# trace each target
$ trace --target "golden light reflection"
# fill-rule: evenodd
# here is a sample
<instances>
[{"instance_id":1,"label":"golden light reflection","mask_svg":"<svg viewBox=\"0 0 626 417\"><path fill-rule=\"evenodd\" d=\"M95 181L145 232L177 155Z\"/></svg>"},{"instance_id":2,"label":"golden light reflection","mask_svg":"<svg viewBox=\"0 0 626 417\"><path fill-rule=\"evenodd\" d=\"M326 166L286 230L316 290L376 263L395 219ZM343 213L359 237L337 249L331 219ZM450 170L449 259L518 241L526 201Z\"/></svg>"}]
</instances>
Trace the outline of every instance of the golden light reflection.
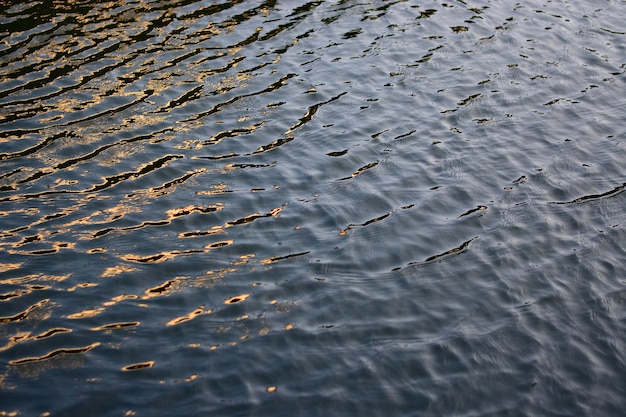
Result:
<instances>
[{"instance_id":1,"label":"golden light reflection","mask_svg":"<svg viewBox=\"0 0 626 417\"><path fill-rule=\"evenodd\" d=\"M105 270L101 275L102 278L106 278L116 276L122 274L122 273L133 272L137 270L136 268L122 265L117 265L119 266L110 267Z\"/></svg>"},{"instance_id":2,"label":"golden light reflection","mask_svg":"<svg viewBox=\"0 0 626 417\"><path fill-rule=\"evenodd\" d=\"M243 49L240 45L239 47L232 47L227 49L227 54L229 55L233 55L239 52ZM237 23L233 22L233 25L229 27L228 28L229 32L230 30L231 32L235 30L236 24ZM235 67L234 65L233 68Z\"/></svg>"},{"instance_id":3,"label":"golden light reflection","mask_svg":"<svg viewBox=\"0 0 626 417\"><path fill-rule=\"evenodd\" d=\"M201 249L176 250L172 251L166 251L150 255L142 256L130 254L120 256L126 261L142 263L160 263L180 256L184 256L192 254L204 253L208 253L214 249L230 245L235 242L233 240L222 241L216 242L206 245ZM178 237L188 237L210 234L214 233L198 232L186 232Z\"/></svg>"},{"instance_id":4,"label":"golden light reflection","mask_svg":"<svg viewBox=\"0 0 626 417\"><path fill-rule=\"evenodd\" d=\"M78 289L92 287L98 286L98 284L89 282L84 282L86 283L81 283L67 289L66 291L72 292Z\"/></svg>"},{"instance_id":5,"label":"golden light reflection","mask_svg":"<svg viewBox=\"0 0 626 417\"><path fill-rule=\"evenodd\" d=\"M108 307L109 307L118 303L125 300L136 300L140 298L139 296L132 294L121 294L123 295L116 296L112 298L110 299L112 300L103 303L103 306Z\"/></svg>"},{"instance_id":6,"label":"golden light reflection","mask_svg":"<svg viewBox=\"0 0 626 417\"><path fill-rule=\"evenodd\" d=\"M10 337L9 336L9 341L3 346L0 347L0 352L7 350L19 343L31 339L30 336L30 332L19 332L14 335Z\"/></svg>"},{"instance_id":7,"label":"golden light reflection","mask_svg":"<svg viewBox=\"0 0 626 417\"><path fill-rule=\"evenodd\" d=\"M224 299L224 304L235 304L246 300L250 295L249 293L245 293L237 296L231 297L225 300Z\"/></svg>"},{"instance_id":8,"label":"golden light reflection","mask_svg":"<svg viewBox=\"0 0 626 417\"><path fill-rule=\"evenodd\" d=\"M78 183L78 180L74 179L73 180L65 179L60 179L60 178L56 180L53 187L54 188L62 186L74 185Z\"/></svg>"},{"instance_id":9,"label":"golden light reflection","mask_svg":"<svg viewBox=\"0 0 626 417\"><path fill-rule=\"evenodd\" d=\"M72 276L72 273L64 275L41 275L35 274L22 277L14 278L10 279L0 280L0 284L15 285L21 285L29 283L35 281L46 281L61 282Z\"/></svg>"},{"instance_id":10,"label":"golden light reflection","mask_svg":"<svg viewBox=\"0 0 626 417\"><path fill-rule=\"evenodd\" d=\"M150 368L154 366L155 361L145 361L147 362L142 362L129 365L126 366L121 369L124 371L131 371L143 369L148 368Z\"/></svg>"},{"instance_id":11,"label":"golden light reflection","mask_svg":"<svg viewBox=\"0 0 626 417\"><path fill-rule=\"evenodd\" d=\"M59 333L63 333L72 332L72 330L67 328L54 328L34 336L34 339L37 340L50 337L54 335Z\"/></svg>"},{"instance_id":12,"label":"golden light reflection","mask_svg":"<svg viewBox=\"0 0 626 417\"><path fill-rule=\"evenodd\" d=\"M182 251L177 250L173 251L166 251L152 255L142 256L130 254L122 256L122 259L132 262L145 263L160 263L180 256L198 253L207 252L204 250L186 250Z\"/></svg>"},{"instance_id":13,"label":"golden light reflection","mask_svg":"<svg viewBox=\"0 0 626 417\"><path fill-rule=\"evenodd\" d=\"M71 319L79 319L97 316L98 315L105 311L106 307L110 307L122 301L127 300L136 300L140 298L139 296L132 294L123 294L111 298L109 301L103 302L100 307L95 307L91 308L75 313L66 316L66 318Z\"/></svg>"},{"instance_id":14,"label":"golden light reflection","mask_svg":"<svg viewBox=\"0 0 626 417\"><path fill-rule=\"evenodd\" d=\"M175 148L179 149L192 150L192 149L197 150L201 149L207 146L213 146L221 142L226 139L234 138L255 132L258 128L264 125L264 121L247 126L240 127L228 130L220 131L216 133L208 139L192 139L183 141L180 145L176 145ZM247 121L250 116L246 115L247 116L239 117L237 121L241 123Z\"/></svg>"},{"instance_id":15,"label":"golden light reflection","mask_svg":"<svg viewBox=\"0 0 626 417\"><path fill-rule=\"evenodd\" d=\"M235 268L228 268L220 270L214 270L208 271L204 274L199 276L195 281L195 285L205 287L214 285L216 281L224 278L228 274L236 272L238 270Z\"/></svg>"},{"instance_id":16,"label":"golden light reflection","mask_svg":"<svg viewBox=\"0 0 626 417\"><path fill-rule=\"evenodd\" d=\"M49 231L48 233L42 233L25 237L19 242L13 244L14 249L15 248L28 244L45 240L45 237L50 235Z\"/></svg>"},{"instance_id":17,"label":"golden light reflection","mask_svg":"<svg viewBox=\"0 0 626 417\"><path fill-rule=\"evenodd\" d=\"M273 217L277 217L287 203L286 202L283 206L272 209L268 212L264 214L259 214L258 212L233 220L227 222L220 226L213 226L207 230L198 230L179 233L178 237L183 238L203 236L224 233L224 229L250 223L262 218Z\"/></svg>"},{"instance_id":18,"label":"golden light reflection","mask_svg":"<svg viewBox=\"0 0 626 417\"><path fill-rule=\"evenodd\" d=\"M203 247L206 249L212 249L230 245L234 243L234 240L224 240L226 241L221 241L212 243L205 246Z\"/></svg>"},{"instance_id":19,"label":"golden light reflection","mask_svg":"<svg viewBox=\"0 0 626 417\"><path fill-rule=\"evenodd\" d=\"M306 255L310 253L308 250L307 252L305 252L290 254L283 256L277 256L264 259L260 261L261 266L262 265L266 265L274 263L279 261L301 256Z\"/></svg>"},{"instance_id":20,"label":"golden light reflection","mask_svg":"<svg viewBox=\"0 0 626 417\"><path fill-rule=\"evenodd\" d=\"M273 258L267 258L260 261L261 266L262 265L266 265L271 264L278 261L276 260L278 259L271 257Z\"/></svg>"},{"instance_id":21,"label":"golden light reflection","mask_svg":"<svg viewBox=\"0 0 626 417\"><path fill-rule=\"evenodd\" d=\"M32 207L30 208L23 208L13 209L9 211L0 211L0 217L4 217L9 215L12 214L22 214L26 216L33 216L39 214L40 214L40 209Z\"/></svg>"},{"instance_id":22,"label":"golden light reflection","mask_svg":"<svg viewBox=\"0 0 626 417\"><path fill-rule=\"evenodd\" d=\"M278 215L283 209L282 207L278 207L269 211L268 214L269 215L273 217L277 217Z\"/></svg>"},{"instance_id":23,"label":"golden light reflection","mask_svg":"<svg viewBox=\"0 0 626 417\"><path fill-rule=\"evenodd\" d=\"M98 308L88 309L72 314L66 316L66 318L71 319L79 319L96 316L102 313L105 309L104 307L100 307Z\"/></svg>"},{"instance_id":24,"label":"golden light reflection","mask_svg":"<svg viewBox=\"0 0 626 417\"><path fill-rule=\"evenodd\" d=\"M177 186L185 182L189 179L197 175L207 172L207 168L201 168L196 170L187 172L186 174L178 178L176 178L161 185L156 187L152 187L147 190L137 190L136 195L146 196L149 198L154 198L171 193L176 190Z\"/></svg>"},{"instance_id":25,"label":"golden light reflection","mask_svg":"<svg viewBox=\"0 0 626 417\"><path fill-rule=\"evenodd\" d=\"M250 73L244 73L240 72L233 76L228 76L223 78L219 81L215 87L215 89L218 94L222 94L227 92L235 88L243 88L247 87L246 81L250 80L254 76ZM235 48L229 50L229 54L236 53ZM232 68L237 68L238 62L232 63Z\"/></svg>"},{"instance_id":26,"label":"golden light reflection","mask_svg":"<svg viewBox=\"0 0 626 417\"><path fill-rule=\"evenodd\" d=\"M0 263L0 272L5 272L16 269L20 268L23 263Z\"/></svg>"},{"instance_id":27,"label":"golden light reflection","mask_svg":"<svg viewBox=\"0 0 626 417\"><path fill-rule=\"evenodd\" d=\"M121 204L111 208L100 210L69 223L66 226L70 227L81 224L93 225L110 223L125 217L127 214L139 212L139 208Z\"/></svg>"},{"instance_id":28,"label":"golden light reflection","mask_svg":"<svg viewBox=\"0 0 626 417\"><path fill-rule=\"evenodd\" d=\"M226 184L220 183L211 186L211 190L209 191L199 191L195 193L198 195L213 195L226 193L228 192Z\"/></svg>"},{"instance_id":29,"label":"golden light reflection","mask_svg":"<svg viewBox=\"0 0 626 417\"><path fill-rule=\"evenodd\" d=\"M77 243L74 242L52 242L51 247L47 249L41 249L28 251L18 250L8 250L8 252L12 254L27 255L46 255L59 252L60 250L67 249L73 249ZM14 247L18 247L22 245L21 241L20 243L14 245Z\"/></svg>"},{"instance_id":30,"label":"golden light reflection","mask_svg":"<svg viewBox=\"0 0 626 417\"><path fill-rule=\"evenodd\" d=\"M234 261L230 261L230 264L233 265L244 265L248 263L250 259L254 258L255 256L255 254L246 254L248 255L243 255L239 256L239 260Z\"/></svg>"},{"instance_id":31,"label":"golden light reflection","mask_svg":"<svg viewBox=\"0 0 626 417\"><path fill-rule=\"evenodd\" d=\"M210 314L213 310L209 309L205 311L203 306L200 306L200 307L194 310L188 314L180 317L175 318L171 320L166 323L166 326L171 326L180 324L186 322L195 318L203 314L203 313Z\"/></svg>"},{"instance_id":32,"label":"golden light reflection","mask_svg":"<svg viewBox=\"0 0 626 417\"><path fill-rule=\"evenodd\" d=\"M219 203L209 206L205 206L191 205L177 208L166 211L167 216L171 219L182 216L191 214L195 212L204 213L208 213L222 210L224 207L224 203Z\"/></svg>"},{"instance_id":33,"label":"golden light reflection","mask_svg":"<svg viewBox=\"0 0 626 417\"><path fill-rule=\"evenodd\" d=\"M74 348L63 348L52 351L44 355L37 357L29 357L10 361L9 364L13 365L17 365L22 364L33 362L42 361L52 358L59 355L70 354L74 354L85 353L100 345L101 343L97 342L84 347Z\"/></svg>"},{"instance_id":34,"label":"golden light reflection","mask_svg":"<svg viewBox=\"0 0 626 417\"><path fill-rule=\"evenodd\" d=\"M221 234L224 233L224 226L212 226L210 229L202 231L198 231L184 232L178 234L178 237L181 238L193 237L211 235Z\"/></svg>"},{"instance_id":35,"label":"golden light reflection","mask_svg":"<svg viewBox=\"0 0 626 417\"><path fill-rule=\"evenodd\" d=\"M4 301L8 300L12 298L19 297L28 294L32 292L33 288L29 288L31 289L25 289L12 291L7 293L0 294L0 301ZM47 286L37 286L37 289L48 289L51 287Z\"/></svg>"},{"instance_id":36,"label":"golden light reflection","mask_svg":"<svg viewBox=\"0 0 626 417\"><path fill-rule=\"evenodd\" d=\"M85 103L77 99L61 98L55 104L55 109L62 113L72 113L76 111L81 110L85 104Z\"/></svg>"},{"instance_id":37,"label":"golden light reflection","mask_svg":"<svg viewBox=\"0 0 626 417\"><path fill-rule=\"evenodd\" d=\"M91 330L95 331L112 330L120 329L139 326L141 322L121 322L117 323L113 323L100 326L92 328Z\"/></svg>"},{"instance_id":38,"label":"golden light reflection","mask_svg":"<svg viewBox=\"0 0 626 417\"><path fill-rule=\"evenodd\" d=\"M0 323L14 322L21 321L31 318L35 318L41 320L48 318L52 314L44 310L43 307L50 302L50 299L44 299L28 307L27 309L12 316L8 316L0 317Z\"/></svg>"},{"instance_id":39,"label":"golden light reflection","mask_svg":"<svg viewBox=\"0 0 626 417\"><path fill-rule=\"evenodd\" d=\"M128 126L132 125L134 129L138 129L141 127L152 127L165 120L167 116L159 115L152 113L149 114L133 114L133 116L125 119L121 122L123 126Z\"/></svg>"},{"instance_id":40,"label":"golden light reflection","mask_svg":"<svg viewBox=\"0 0 626 417\"><path fill-rule=\"evenodd\" d=\"M151 288L147 289L143 298L151 298L165 295L171 292L180 286L180 282L181 278L179 277L174 279L170 280Z\"/></svg>"}]
</instances>

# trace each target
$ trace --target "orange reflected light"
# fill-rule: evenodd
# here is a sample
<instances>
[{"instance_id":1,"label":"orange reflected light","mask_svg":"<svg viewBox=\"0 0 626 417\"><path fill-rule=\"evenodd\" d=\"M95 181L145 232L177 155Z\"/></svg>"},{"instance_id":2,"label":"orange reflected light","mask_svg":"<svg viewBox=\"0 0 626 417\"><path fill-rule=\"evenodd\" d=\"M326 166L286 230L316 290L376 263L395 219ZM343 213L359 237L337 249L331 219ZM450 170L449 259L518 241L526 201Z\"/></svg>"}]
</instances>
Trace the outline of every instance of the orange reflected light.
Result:
<instances>
[{"instance_id":1,"label":"orange reflected light","mask_svg":"<svg viewBox=\"0 0 626 417\"><path fill-rule=\"evenodd\" d=\"M243 301L247 299L250 295L249 293L245 293L237 296L231 297L225 300L224 303L225 304L235 304Z\"/></svg>"}]
</instances>

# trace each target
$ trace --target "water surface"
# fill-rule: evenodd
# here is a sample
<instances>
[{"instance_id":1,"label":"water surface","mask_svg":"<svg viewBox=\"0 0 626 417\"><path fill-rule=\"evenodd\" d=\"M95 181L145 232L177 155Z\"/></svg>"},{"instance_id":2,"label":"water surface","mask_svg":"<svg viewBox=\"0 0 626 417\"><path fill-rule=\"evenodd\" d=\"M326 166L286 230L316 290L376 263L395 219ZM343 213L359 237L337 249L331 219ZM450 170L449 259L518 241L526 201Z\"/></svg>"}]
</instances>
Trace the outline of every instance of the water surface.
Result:
<instances>
[{"instance_id":1,"label":"water surface","mask_svg":"<svg viewBox=\"0 0 626 417\"><path fill-rule=\"evenodd\" d=\"M428 416L618 416L626 406L626 153L625 144L626 3L622 0L550 2L456 1L201 1L21 2L0 1L0 415L193 416L334 416L375 415Z\"/></svg>"}]
</instances>

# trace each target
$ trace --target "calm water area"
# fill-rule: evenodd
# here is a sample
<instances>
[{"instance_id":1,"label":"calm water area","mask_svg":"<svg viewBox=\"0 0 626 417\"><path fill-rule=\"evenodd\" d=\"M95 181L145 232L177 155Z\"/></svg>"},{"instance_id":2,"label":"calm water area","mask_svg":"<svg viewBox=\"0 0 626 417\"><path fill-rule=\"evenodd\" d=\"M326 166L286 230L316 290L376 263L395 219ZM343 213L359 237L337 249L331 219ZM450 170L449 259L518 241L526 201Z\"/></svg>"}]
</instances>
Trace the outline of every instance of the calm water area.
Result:
<instances>
[{"instance_id":1,"label":"calm water area","mask_svg":"<svg viewBox=\"0 0 626 417\"><path fill-rule=\"evenodd\" d=\"M623 416L626 403L626 0L462 0L166 1L0 0L0 416Z\"/></svg>"}]
</instances>

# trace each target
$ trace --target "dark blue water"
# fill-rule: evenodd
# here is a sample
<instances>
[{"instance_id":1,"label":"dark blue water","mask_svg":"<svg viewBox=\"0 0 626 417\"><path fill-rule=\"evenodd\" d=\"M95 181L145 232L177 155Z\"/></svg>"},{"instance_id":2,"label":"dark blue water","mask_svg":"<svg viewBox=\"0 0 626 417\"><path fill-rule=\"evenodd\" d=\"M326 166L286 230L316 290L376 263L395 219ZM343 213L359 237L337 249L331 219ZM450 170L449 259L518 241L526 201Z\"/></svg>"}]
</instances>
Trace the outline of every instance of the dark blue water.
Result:
<instances>
[{"instance_id":1,"label":"dark blue water","mask_svg":"<svg viewBox=\"0 0 626 417\"><path fill-rule=\"evenodd\" d=\"M621 416L626 406L626 30L625 0L504 2L495 0L415 1L52 1L0 1L0 415L55 416Z\"/></svg>"}]
</instances>

